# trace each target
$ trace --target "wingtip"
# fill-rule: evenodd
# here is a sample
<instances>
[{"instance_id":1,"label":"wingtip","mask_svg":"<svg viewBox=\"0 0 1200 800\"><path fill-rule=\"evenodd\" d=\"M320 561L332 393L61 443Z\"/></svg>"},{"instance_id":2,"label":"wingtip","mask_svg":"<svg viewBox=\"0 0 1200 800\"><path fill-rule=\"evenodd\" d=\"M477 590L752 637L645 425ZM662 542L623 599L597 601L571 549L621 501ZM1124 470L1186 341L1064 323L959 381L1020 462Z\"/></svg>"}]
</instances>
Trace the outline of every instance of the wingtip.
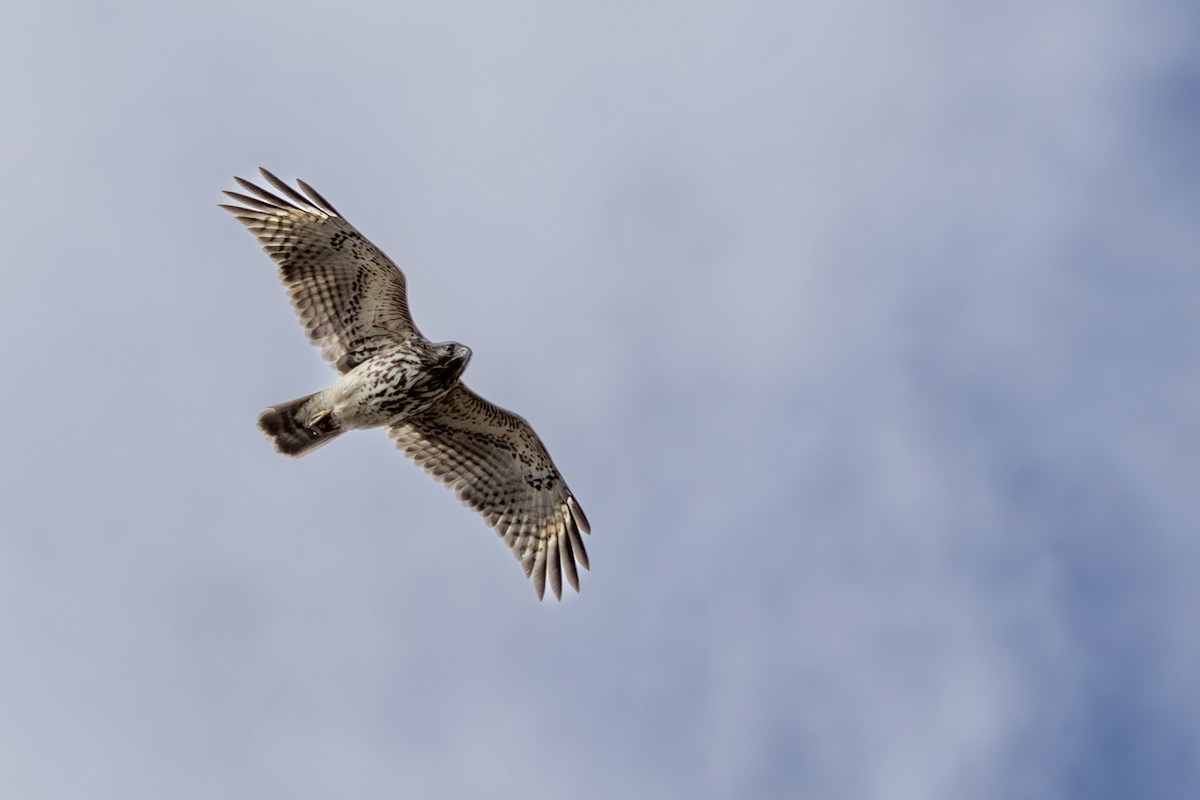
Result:
<instances>
[{"instance_id":1,"label":"wingtip","mask_svg":"<svg viewBox=\"0 0 1200 800\"><path fill-rule=\"evenodd\" d=\"M546 559L547 553L544 547L537 551L531 570L535 590L538 596L539 600L543 600L545 595L547 566Z\"/></svg>"},{"instance_id":2,"label":"wingtip","mask_svg":"<svg viewBox=\"0 0 1200 800\"><path fill-rule=\"evenodd\" d=\"M316 206L327 213L337 217L341 217L341 215L333 205L318 192L307 183L301 179L297 179L296 182L303 192L309 196Z\"/></svg>"},{"instance_id":3,"label":"wingtip","mask_svg":"<svg viewBox=\"0 0 1200 800\"><path fill-rule=\"evenodd\" d=\"M590 524L580 505L573 495L569 495L567 499L568 506L578 528L584 533L590 535Z\"/></svg>"},{"instance_id":4,"label":"wingtip","mask_svg":"<svg viewBox=\"0 0 1200 800\"><path fill-rule=\"evenodd\" d=\"M558 537L552 534L549 538L547 545L546 567L551 589L556 599L561 600L562 590L561 554L558 544Z\"/></svg>"}]
</instances>

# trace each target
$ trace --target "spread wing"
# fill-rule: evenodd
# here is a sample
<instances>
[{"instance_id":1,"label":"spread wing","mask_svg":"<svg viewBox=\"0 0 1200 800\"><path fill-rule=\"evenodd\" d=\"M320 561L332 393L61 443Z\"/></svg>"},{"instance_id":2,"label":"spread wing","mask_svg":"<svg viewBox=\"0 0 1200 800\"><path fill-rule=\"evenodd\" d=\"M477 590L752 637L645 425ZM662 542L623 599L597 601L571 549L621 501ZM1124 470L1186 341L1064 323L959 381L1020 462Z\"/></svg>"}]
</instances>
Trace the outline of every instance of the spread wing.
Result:
<instances>
[{"instance_id":1,"label":"spread wing","mask_svg":"<svg viewBox=\"0 0 1200 800\"><path fill-rule=\"evenodd\" d=\"M417 335L408 309L405 277L398 267L339 214L328 201L302 181L297 181L302 194L261 168L262 177L280 194L275 194L239 177L235 179L248 194L230 191L224 193L243 205L222 205L242 222L276 263L295 310L312 342L320 348L323 355L343 374L383 348Z\"/></svg>"},{"instance_id":2,"label":"spread wing","mask_svg":"<svg viewBox=\"0 0 1200 800\"><path fill-rule=\"evenodd\" d=\"M555 597L560 597L563 571L570 585L578 591L577 563L586 569L589 561L579 532L590 533L586 517L557 470L540 439L524 419L486 401L460 383L429 411L388 428L391 436L404 454L452 489L466 505L478 511L509 546L535 584L539 599L544 595L547 577Z\"/></svg>"}]
</instances>

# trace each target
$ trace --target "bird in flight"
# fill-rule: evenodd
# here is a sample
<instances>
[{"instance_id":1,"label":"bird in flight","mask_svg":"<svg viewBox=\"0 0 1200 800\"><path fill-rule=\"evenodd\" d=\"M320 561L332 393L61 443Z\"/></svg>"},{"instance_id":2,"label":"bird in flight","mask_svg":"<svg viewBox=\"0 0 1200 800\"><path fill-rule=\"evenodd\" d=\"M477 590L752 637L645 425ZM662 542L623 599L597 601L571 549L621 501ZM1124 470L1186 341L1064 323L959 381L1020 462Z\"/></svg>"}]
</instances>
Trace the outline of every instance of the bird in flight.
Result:
<instances>
[{"instance_id":1,"label":"bird in flight","mask_svg":"<svg viewBox=\"0 0 1200 800\"><path fill-rule=\"evenodd\" d=\"M577 565L589 568L581 533L590 533L589 522L538 436L524 418L492 404L469 389L460 379L472 352L457 342L430 343L417 329L408 310L405 274L305 182L297 180L299 192L262 168L262 177L278 194L238 177L234 179L245 192L225 191L238 205L223 204L257 239L265 252L274 260L294 308L309 338L341 375L332 387L265 410L257 423L281 454L303 456L348 430L384 427L403 453L458 494L463 503L478 512L505 541L532 580L540 600L547 584L560 599L563 573L571 586L579 591Z\"/></svg>"}]
</instances>

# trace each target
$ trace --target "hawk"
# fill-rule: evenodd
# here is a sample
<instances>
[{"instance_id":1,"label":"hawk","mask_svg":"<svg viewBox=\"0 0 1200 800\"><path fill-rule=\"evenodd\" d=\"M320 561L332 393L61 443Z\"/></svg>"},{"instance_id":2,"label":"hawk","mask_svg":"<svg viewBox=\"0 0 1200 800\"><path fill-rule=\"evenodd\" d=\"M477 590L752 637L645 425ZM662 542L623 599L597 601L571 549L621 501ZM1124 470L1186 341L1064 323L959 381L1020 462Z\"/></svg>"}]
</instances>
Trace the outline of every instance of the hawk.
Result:
<instances>
[{"instance_id":1,"label":"hawk","mask_svg":"<svg viewBox=\"0 0 1200 800\"><path fill-rule=\"evenodd\" d=\"M548 579L553 594L561 599L562 575L578 591L578 566L589 567L581 533L591 532L586 516L541 441L526 420L481 398L460 381L472 350L456 342L432 343L420 334L409 313L404 273L305 181L297 180L299 192L263 168L259 171L278 195L239 177L234 179L245 192L225 191L238 205L224 205L257 239L266 253L275 261L294 308L308 336L341 375L332 387L265 410L257 423L281 454L303 456L348 430L384 427L403 453L458 494L463 503L481 514L511 548L542 599Z\"/></svg>"}]
</instances>

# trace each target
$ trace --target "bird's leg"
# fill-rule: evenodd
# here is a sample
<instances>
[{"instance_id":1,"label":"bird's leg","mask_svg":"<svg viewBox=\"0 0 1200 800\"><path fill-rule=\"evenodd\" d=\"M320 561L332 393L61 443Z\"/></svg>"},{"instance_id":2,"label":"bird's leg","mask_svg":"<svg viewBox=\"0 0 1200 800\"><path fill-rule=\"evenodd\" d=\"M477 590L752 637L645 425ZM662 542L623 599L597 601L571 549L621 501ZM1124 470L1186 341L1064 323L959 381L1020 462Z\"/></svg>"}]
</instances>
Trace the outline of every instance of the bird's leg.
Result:
<instances>
[{"instance_id":1,"label":"bird's leg","mask_svg":"<svg viewBox=\"0 0 1200 800\"><path fill-rule=\"evenodd\" d=\"M323 423L327 422L331 416L331 409L325 408L313 413L310 417L308 427L314 430L327 430L329 426L321 427Z\"/></svg>"}]
</instances>

